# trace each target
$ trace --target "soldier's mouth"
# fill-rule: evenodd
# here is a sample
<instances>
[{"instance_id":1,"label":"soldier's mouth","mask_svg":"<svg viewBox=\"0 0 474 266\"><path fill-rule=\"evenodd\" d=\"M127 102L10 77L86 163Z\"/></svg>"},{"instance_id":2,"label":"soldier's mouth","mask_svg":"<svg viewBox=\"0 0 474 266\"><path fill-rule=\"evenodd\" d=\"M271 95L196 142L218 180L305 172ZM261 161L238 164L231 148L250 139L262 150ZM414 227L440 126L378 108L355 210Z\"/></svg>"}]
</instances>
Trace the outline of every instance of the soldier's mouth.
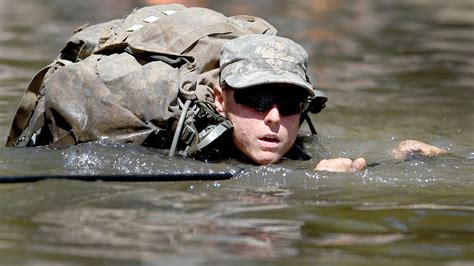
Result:
<instances>
[{"instance_id":1,"label":"soldier's mouth","mask_svg":"<svg viewBox=\"0 0 474 266\"><path fill-rule=\"evenodd\" d=\"M270 136L265 136L260 138L259 137L259 141L262 146L266 148L272 148L276 147L280 143L280 139L278 137Z\"/></svg>"},{"instance_id":2,"label":"soldier's mouth","mask_svg":"<svg viewBox=\"0 0 474 266\"><path fill-rule=\"evenodd\" d=\"M279 142L278 138L272 137L265 137L261 138L262 141L271 142L277 143Z\"/></svg>"}]
</instances>

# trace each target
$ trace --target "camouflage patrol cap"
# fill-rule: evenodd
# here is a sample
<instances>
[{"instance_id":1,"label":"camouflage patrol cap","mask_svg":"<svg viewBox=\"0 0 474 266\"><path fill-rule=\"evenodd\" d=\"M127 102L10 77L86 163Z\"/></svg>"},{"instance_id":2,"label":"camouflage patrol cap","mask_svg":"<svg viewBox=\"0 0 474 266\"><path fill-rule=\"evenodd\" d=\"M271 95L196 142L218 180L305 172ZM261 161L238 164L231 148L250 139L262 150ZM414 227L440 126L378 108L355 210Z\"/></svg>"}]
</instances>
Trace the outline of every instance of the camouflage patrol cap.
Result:
<instances>
[{"instance_id":1,"label":"camouflage patrol cap","mask_svg":"<svg viewBox=\"0 0 474 266\"><path fill-rule=\"evenodd\" d=\"M240 37L232 40L225 44L222 51L220 61L220 81L225 83L235 89L243 89L259 85L277 83L292 84L303 88L307 90L310 96L315 96L315 92L306 74L307 68L307 53L300 45L289 39L271 35L254 34Z\"/></svg>"}]
</instances>

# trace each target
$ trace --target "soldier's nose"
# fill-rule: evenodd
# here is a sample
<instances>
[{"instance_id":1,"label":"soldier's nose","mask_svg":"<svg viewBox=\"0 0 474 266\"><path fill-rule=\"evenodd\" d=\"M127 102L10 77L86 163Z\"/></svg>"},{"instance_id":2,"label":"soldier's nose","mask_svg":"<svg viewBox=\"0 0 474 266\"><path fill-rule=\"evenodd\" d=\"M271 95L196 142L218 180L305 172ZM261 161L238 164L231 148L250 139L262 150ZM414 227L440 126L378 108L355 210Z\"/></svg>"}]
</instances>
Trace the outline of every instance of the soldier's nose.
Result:
<instances>
[{"instance_id":1,"label":"soldier's nose","mask_svg":"<svg viewBox=\"0 0 474 266\"><path fill-rule=\"evenodd\" d=\"M265 124L269 126L277 124L279 124L281 120L281 117L278 108L279 107L275 104L272 105L272 106L267 112L264 119Z\"/></svg>"}]
</instances>

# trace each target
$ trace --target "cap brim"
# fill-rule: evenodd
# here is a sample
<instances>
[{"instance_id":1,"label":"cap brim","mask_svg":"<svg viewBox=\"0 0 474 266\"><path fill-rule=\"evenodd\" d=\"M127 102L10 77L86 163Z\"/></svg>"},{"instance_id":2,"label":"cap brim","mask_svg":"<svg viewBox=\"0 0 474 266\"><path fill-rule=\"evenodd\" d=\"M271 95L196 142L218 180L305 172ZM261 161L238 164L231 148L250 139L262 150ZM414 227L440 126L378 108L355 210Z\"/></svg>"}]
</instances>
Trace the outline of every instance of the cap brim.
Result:
<instances>
[{"instance_id":1,"label":"cap brim","mask_svg":"<svg viewBox=\"0 0 474 266\"><path fill-rule=\"evenodd\" d=\"M244 89L255 86L267 84L289 84L294 85L300 87L304 89L308 92L310 97L315 96L315 92L312 85L308 82L304 80L298 75L294 73L290 72L286 72L275 73L275 71L262 70L249 73L242 73L238 75L232 75L227 77L223 80L231 87L235 89Z\"/></svg>"}]
</instances>

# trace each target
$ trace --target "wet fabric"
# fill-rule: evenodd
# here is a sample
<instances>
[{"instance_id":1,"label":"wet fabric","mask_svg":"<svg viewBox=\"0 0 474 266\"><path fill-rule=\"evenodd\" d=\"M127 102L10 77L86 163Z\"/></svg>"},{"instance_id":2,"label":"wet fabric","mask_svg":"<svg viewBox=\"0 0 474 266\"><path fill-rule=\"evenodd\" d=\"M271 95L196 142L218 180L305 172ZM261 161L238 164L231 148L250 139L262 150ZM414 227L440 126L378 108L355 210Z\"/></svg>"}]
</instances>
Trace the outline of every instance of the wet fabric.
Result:
<instances>
[{"instance_id":1,"label":"wet fabric","mask_svg":"<svg viewBox=\"0 0 474 266\"><path fill-rule=\"evenodd\" d=\"M224 45L220 61L221 79L232 88L241 89L267 84L273 84L277 83L290 84L306 89L311 97L315 96L315 92L306 73L308 66L308 54L300 45L289 39L277 36L259 35L249 35L234 39Z\"/></svg>"}]
</instances>

